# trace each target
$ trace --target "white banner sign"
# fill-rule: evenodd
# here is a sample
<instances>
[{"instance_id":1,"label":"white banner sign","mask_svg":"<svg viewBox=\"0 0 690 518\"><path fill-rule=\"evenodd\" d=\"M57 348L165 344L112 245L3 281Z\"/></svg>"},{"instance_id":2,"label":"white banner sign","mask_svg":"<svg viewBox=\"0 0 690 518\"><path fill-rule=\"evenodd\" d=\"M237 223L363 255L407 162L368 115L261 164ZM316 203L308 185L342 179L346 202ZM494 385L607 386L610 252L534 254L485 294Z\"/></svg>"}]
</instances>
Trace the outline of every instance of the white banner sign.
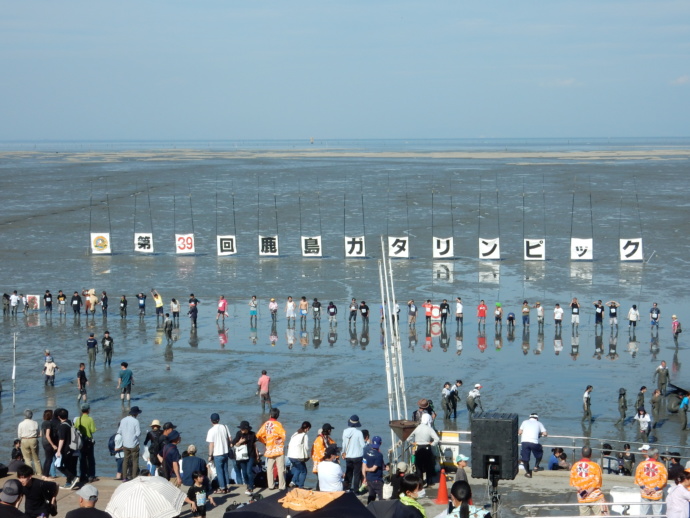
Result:
<instances>
[{"instance_id":1,"label":"white banner sign","mask_svg":"<svg viewBox=\"0 0 690 518\"><path fill-rule=\"evenodd\" d=\"M433 254L433 258L450 258L454 257L454 241L453 237L446 238L442 238L432 237Z\"/></svg>"},{"instance_id":2,"label":"white banner sign","mask_svg":"<svg viewBox=\"0 0 690 518\"><path fill-rule=\"evenodd\" d=\"M593 260L593 239L587 239L571 238L570 255L570 260Z\"/></svg>"},{"instance_id":3,"label":"white banner sign","mask_svg":"<svg viewBox=\"0 0 690 518\"><path fill-rule=\"evenodd\" d=\"M150 253L154 252L153 233L134 233L134 252Z\"/></svg>"},{"instance_id":4,"label":"white banner sign","mask_svg":"<svg viewBox=\"0 0 690 518\"><path fill-rule=\"evenodd\" d=\"M545 239L524 239L524 261L545 261Z\"/></svg>"},{"instance_id":5,"label":"white banner sign","mask_svg":"<svg viewBox=\"0 0 690 518\"><path fill-rule=\"evenodd\" d=\"M186 254L195 253L195 245L194 234L175 234L175 249L177 254Z\"/></svg>"},{"instance_id":6,"label":"white banner sign","mask_svg":"<svg viewBox=\"0 0 690 518\"><path fill-rule=\"evenodd\" d=\"M266 236L260 235L258 239L259 247L259 256L279 256L278 240L278 236Z\"/></svg>"},{"instance_id":7,"label":"white banner sign","mask_svg":"<svg viewBox=\"0 0 690 518\"><path fill-rule=\"evenodd\" d=\"M322 257L321 236L315 236L309 237L305 236L301 236L301 251L303 257Z\"/></svg>"},{"instance_id":8,"label":"white banner sign","mask_svg":"<svg viewBox=\"0 0 690 518\"><path fill-rule=\"evenodd\" d=\"M389 257L394 258L409 258L409 237L388 237Z\"/></svg>"},{"instance_id":9,"label":"white banner sign","mask_svg":"<svg viewBox=\"0 0 690 518\"><path fill-rule=\"evenodd\" d=\"M479 238L479 259L500 259L500 238L489 239Z\"/></svg>"},{"instance_id":10,"label":"white banner sign","mask_svg":"<svg viewBox=\"0 0 690 518\"><path fill-rule=\"evenodd\" d=\"M92 254L110 254L112 253L109 233L90 233L91 246L91 250Z\"/></svg>"},{"instance_id":11,"label":"white banner sign","mask_svg":"<svg viewBox=\"0 0 690 518\"><path fill-rule=\"evenodd\" d=\"M218 256L236 255L237 252L236 245L236 235L217 235L217 252Z\"/></svg>"},{"instance_id":12,"label":"white banner sign","mask_svg":"<svg viewBox=\"0 0 690 518\"><path fill-rule=\"evenodd\" d=\"M643 253L642 238L634 238L632 239L620 239L620 261L643 261Z\"/></svg>"},{"instance_id":13,"label":"white banner sign","mask_svg":"<svg viewBox=\"0 0 690 518\"><path fill-rule=\"evenodd\" d=\"M345 258L361 258L366 256L365 240L365 236L347 236L344 238L345 244Z\"/></svg>"}]
</instances>

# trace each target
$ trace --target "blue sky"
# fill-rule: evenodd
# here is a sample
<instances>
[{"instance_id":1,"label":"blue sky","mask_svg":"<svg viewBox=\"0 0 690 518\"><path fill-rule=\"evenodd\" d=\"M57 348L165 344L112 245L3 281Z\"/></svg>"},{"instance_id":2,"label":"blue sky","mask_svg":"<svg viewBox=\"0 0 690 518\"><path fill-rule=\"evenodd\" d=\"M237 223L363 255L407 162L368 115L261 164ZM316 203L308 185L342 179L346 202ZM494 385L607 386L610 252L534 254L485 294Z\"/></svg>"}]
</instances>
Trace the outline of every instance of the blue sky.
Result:
<instances>
[{"instance_id":1,"label":"blue sky","mask_svg":"<svg viewBox=\"0 0 690 518\"><path fill-rule=\"evenodd\" d=\"M363 138L592 137L689 136L690 111L690 2L684 1L439 1L212 1L0 1L0 140L77 139L240 139Z\"/></svg>"}]
</instances>

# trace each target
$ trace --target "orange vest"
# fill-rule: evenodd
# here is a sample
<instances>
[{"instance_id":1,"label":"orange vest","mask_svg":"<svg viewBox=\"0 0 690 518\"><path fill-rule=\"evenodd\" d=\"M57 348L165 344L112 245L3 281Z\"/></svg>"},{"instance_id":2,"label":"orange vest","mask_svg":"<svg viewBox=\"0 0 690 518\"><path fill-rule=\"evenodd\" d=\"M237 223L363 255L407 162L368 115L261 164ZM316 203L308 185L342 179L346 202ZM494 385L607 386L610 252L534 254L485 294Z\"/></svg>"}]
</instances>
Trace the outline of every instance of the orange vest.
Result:
<instances>
[{"instance_id":1,"label":"orange vest","mask_svg":"<svg viewBox=\"0 0 690 518\"><path fill-rule=\"evenodd\" d=\"M635 483L639 486L644 486L641 490L641 495L643 499L656 501L662 499L663 495L663 490L667 483L668 475L666 467L661 463L651 458L649 458L639 464L635 473Z\"/></svg>"},{"instance_id":2,"label":"orange vest","mask_svg":"<svg viewBox=\"0 0 690 518\"><path fill-rule=\"evenodd\" d=\"M313 443L312 448L311 455L313 462L313 473L318 473L318 464L323 461L325 453L327 446L337 443L329 436L325 436L320 434Z\"/></svg>"},{"instance_id":3,"label":"orange vest","mask_svg":"<svg viewBox=\"0 0 690 518\"><path fill-rule=\"evenodd\" d=\"M600 489L602 484L602 474L601 467L596 463L584 458L574 464L571 470L570 479L570 485L578 490L577 498L579 503L592 503L602 501L604 496Z\"/></svg>"},{"instance_id":4,"label":"orange vest","mask_svg":"<svg viewBox=\"0 0 690 518\"><path fill-rule=\"evenodd\" d=\"M268 419L270 420L264 423L256 434L257 439L266 445L265 457L270 458L280 457L284 452L284 446L286 435L286 433L281 423L273 419Z\"/></svg>"}]
</instances>

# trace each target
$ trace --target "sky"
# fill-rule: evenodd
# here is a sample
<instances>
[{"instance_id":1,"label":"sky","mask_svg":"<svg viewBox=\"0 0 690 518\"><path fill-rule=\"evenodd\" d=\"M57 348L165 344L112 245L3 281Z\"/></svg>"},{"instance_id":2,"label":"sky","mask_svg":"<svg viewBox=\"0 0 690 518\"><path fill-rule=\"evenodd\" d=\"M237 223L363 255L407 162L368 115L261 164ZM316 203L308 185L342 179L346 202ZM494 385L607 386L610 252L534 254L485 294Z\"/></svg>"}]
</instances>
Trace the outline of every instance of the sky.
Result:
<instances>
[{"instance_id":1,"label":"sky","mask_svg":"<svg viewBox=\"0 0 690 518\"><path fill-rule=\"evenodd\" d=\"M496 0L492 2L379 0L318 1L160 0L104 2L61 0L0 0L0 140L112 140L445 138L658 137L690 136L690 1L651 1L562 0L534 1Z\"/></svg>"}]
</instances>

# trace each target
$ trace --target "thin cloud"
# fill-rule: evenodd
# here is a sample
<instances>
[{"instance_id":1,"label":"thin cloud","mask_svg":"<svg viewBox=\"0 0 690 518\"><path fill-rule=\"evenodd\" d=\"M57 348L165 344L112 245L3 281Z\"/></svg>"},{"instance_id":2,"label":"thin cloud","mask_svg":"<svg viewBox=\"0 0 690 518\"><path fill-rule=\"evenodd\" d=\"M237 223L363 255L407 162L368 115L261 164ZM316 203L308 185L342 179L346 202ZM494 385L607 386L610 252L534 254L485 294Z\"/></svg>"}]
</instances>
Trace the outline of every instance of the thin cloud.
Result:
<instances>
[{"instance_id":1,"label":"thin cloud","mask_svg":"<svg viewBox=\"0 0 690 518\"><path fill-rule=\"evenodd\" d=\"M673 80L672 80L670 84L674 86L680 86L690 84L690 75L685 74L687 75L680 76Z\"/></svg>"}]
</instances>

